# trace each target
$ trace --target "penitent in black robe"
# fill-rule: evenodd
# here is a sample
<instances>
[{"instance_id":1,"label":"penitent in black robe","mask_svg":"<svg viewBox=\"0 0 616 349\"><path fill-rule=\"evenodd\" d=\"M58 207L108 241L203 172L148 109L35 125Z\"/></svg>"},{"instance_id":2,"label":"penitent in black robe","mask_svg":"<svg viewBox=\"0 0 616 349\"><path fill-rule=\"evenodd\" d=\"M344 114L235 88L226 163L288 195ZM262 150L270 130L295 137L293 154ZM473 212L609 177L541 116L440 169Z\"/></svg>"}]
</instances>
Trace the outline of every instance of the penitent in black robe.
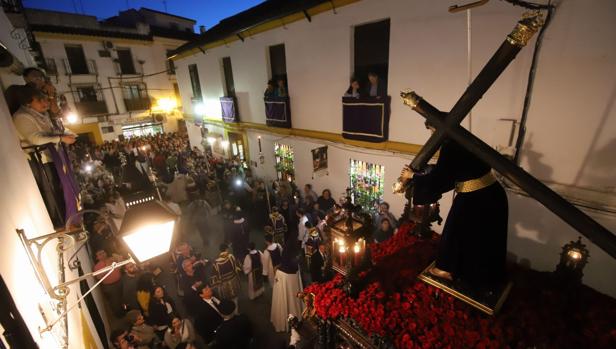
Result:
<instances>
[{"instance_id":1,"label":"penitent in black robe","mask_svg":"<svg viewBox=\"0 0 616 349\"><path fill-rule=\"evenodd\" d=\"M454 278L461 280L473 287L490 287L502 281L505 273L505 262L506 258L508 207L506 193L499 183L495 183L477 191L456 194L444 227L436 263L437 268L450 272ZM437 201L441 194L454 189L456 183L480 178L491 170L489 166L453 141L447 139L442 146L437 163L428 174L413 177L415 184L414 204L425 204Z\"/></svg>"}]
</instances>

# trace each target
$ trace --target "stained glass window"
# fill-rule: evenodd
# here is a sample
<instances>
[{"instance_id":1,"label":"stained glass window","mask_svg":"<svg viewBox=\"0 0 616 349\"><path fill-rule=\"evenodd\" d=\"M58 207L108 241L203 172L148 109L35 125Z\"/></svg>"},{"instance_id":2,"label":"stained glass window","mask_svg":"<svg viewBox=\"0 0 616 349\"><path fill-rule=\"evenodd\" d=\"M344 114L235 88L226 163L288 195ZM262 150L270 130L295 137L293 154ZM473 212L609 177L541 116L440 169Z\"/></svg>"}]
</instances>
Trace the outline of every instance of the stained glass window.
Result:
<instances>
[{"instance_id":1,"label":"stained glass window","mask_svg":"<svg viewBox=\"0 0 616 349\"><path fill-rule=\"evenodd\" d=\"M358 160L350 159L349 178L350 176L350 192L352 203L356 205L361 205L364 211L375 212L376 206L382 199L384 192L384 182L385 166L374 164Z\"/></svg>"}]
</instances>

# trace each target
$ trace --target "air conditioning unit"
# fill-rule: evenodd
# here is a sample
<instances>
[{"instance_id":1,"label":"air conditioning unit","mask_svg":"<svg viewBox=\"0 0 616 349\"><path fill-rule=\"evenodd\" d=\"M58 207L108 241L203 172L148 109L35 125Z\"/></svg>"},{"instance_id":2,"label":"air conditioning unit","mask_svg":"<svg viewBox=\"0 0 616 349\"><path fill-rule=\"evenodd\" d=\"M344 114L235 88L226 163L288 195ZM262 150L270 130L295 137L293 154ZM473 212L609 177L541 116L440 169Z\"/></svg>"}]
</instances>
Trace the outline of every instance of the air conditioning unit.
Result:
<instances>
[{"instance_id":1,"label":"air conditioning unit","mask_svg":"<svg viewBox=\"0 0 616 349\"><path fill-rule=\"evenodd\" d=\"M98 50L99 57L111 57L111 52L108 50Z\"/></svg>"},{"instance_id":2,"label":"air conditioning unit","mask_svg":"<svg viewBox=\"0 0 616 349\"><path fill-rule=\"evenodd\" d=\"M103 41L103 45L105 49L112 49L114 46L112 42L110 41Z\"/></svg>"}]
</instances>

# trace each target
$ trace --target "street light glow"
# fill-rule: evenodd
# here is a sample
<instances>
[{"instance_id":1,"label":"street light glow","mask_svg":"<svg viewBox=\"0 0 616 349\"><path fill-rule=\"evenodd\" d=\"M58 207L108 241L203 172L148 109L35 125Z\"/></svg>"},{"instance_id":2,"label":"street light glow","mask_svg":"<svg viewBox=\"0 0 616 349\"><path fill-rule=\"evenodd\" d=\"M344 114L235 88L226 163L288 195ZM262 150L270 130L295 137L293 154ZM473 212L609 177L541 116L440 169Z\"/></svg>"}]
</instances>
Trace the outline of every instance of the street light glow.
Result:
<instances>
[{"instance_id":1,"label":"street light glow","mask_svg":"<svg viewBox=\"0 0 616 349\"><path fill-rule=\"evenodd\" d=\"M194 105L193 110L194 108L194 113L199 116L205 116L206 112L206 108L204 103L198 103Z\"/></svg>"},{"instance_id":2,"label":"street light glow","mask_svg":"<svg viewBox=\"0 0 616 349\"><path fill-rule=\"evenodd\" d=\"M78 119L78 118L77 114L73 112L69 112L66 116L66 119L69 124L73 124L77 123Z\"/></svg>"},{"instance_id":3,"label":"street light glow","mask_svg":"<svg viewBox=\"0 0 616 349\"><path fill-rule=\"evenodd\" d=\"M167 113L169 113L174 110L177 106L177 102L175 99L169 98L160 98L158 101L158 109L159 109Z\"/></svg>"}]
</instances>

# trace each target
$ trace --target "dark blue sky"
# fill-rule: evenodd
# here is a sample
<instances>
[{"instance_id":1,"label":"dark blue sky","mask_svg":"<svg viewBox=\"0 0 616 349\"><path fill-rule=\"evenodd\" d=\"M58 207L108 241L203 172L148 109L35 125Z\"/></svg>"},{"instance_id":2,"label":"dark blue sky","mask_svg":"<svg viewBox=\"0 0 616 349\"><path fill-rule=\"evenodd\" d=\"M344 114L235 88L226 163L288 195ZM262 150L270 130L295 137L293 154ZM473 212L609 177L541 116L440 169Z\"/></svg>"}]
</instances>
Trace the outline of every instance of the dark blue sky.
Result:
<instances>
[{"instance_id":1,"label":"dark blue sky","mask_svg":"<svg viewBox=\"0 0 616 349\"><path fill-rule=\"evenodd\" d=\"M209 29L223 19L237 13L263 2L263 0L169 0L165 1L159 0L22 0L25 7L37 8L75 13L84 13L88 15L94 15L100 18L106 18L115 15L121 10L125 10L128 8L134 8L145 7L164 12L166 3L168 13L194 19L198 22L195 28L198 32L198 25L204 25Z\"/></svg>"}]
</instances>

